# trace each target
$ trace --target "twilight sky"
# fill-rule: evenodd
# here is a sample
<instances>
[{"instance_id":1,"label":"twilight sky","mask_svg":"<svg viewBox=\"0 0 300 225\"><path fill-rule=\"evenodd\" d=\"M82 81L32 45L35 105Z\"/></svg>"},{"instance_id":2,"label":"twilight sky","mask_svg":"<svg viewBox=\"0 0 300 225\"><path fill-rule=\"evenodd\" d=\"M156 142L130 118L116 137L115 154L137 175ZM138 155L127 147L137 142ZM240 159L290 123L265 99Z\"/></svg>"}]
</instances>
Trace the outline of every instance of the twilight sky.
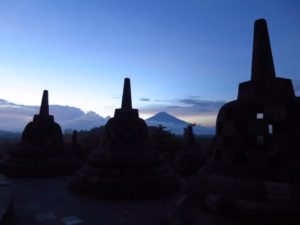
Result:
<instances>
[{"instance_id":1,"label":"twilight sky","mask_svg":"<svg viewBox=\"0 0 300 225\"><path fill-rule=\"evenodd\" d=\"M252 51L253 24L255 19L262 18L267 19L277 75L292 79L296 88L300 88L300 0L253 0L243 1L187 0L183 1L169 0L85 0L0 0L0 98L16 103L28 105L39 105L43 89L49 89L50 104L68 105L78 107L86 111L94 111L102 116L113 115L114 109L119 108L124 77L130 77L133 97L133 106L140 110L141 117L147 117L159 111L165 111L188 121L208 125L214 125L217 111L224 102L235 99L237 94L238 83L249 80Z\"/></svg>"}]
</instances>

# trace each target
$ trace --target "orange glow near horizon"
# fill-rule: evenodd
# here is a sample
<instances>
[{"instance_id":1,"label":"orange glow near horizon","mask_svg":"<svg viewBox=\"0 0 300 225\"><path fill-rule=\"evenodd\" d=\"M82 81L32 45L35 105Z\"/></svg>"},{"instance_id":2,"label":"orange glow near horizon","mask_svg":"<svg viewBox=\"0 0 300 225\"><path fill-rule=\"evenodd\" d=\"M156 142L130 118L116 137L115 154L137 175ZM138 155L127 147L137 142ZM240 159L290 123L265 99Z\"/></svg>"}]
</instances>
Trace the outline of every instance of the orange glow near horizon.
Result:
<instances>
[{"instance_id":1,"label":"orange glow near horizon","mask_svg":"<svg viewBox=\"0 0 300 225\"><path fill-rule=\"evenodd\" d=\"M144 119L144 120L149 118L155 115L155 113L141 113L139 114L140 118Z\"/></svg>"},{"instance_id":2,"label":"orange glow near horizon","mask_svg":"<svg viewBox=\"0 0 300 225\"><path fill-rule=\"evenodd\" d=\"M214 127L216 123L216 119L217 113L214 114L207 114L189 115L179 115L175 117L179 117L178 118L190 123L197 123L195 124L203 126L208 127Z\"/></svg>"}]
</instances>

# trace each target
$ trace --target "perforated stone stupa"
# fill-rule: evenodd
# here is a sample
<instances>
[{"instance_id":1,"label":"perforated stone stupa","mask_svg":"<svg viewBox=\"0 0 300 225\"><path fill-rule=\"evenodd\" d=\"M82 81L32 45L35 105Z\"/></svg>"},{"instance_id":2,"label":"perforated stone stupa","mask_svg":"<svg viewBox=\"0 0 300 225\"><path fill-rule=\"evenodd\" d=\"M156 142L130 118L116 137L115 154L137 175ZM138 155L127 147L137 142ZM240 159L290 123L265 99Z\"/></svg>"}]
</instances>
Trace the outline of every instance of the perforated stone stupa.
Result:
<instances>
[{"instance_id":1,"label":"perforated stone stupa","mask_svg":"<svg viewBox=\"0 0 300 225\"><path fill-rule=\"evenodd\" d=\"M169 213L169 224L175 224L174 221L182 221L176 224L192 224L191 221L201 221L201 216L208 212L214 217L223 216L239 222L230 224L299 224L300 220L300 114L300 98L295 96L291 80L276 77L273 62L266 21L262 19L255 21L251 80L240 84L237 100L225 104L220 110L217 118L216 147L214 159L204 169L200 169L197 176L190 184L185 198ZM178 218L184 214L184 210L189 210L190 214L184 218Z\"/></svg>"},{"instance_id":2,"label":"perforated stone stupa","mask_svg":"<svg viewBox=\"0 0 300 225\"><path fill-rule=\"evenodd\" d=\"M102 145L89 156L85 166L76 175L71 187L77 191L102 198L115 199L128 199L147 198L161 196L171 194L177 189L177 182L175 177L171 171L161 162L159 154L148 145L148 129L144 120L139 117L138 110L132 108L130 81L127 77L124 83L122 102L121 108L115 110L114 118L110 118L105 127Z\"/></svg>"},{"instance_id":3,"label":"perforated stone stupa","mask_svg":"<svg viewBox=\"0 0 300 225\"><path fill-rule=\"evenodd\" d=\"M72 149L72 148L66 146L64 143L61 127L54 120L54 116L49 114L48 95L48 91L44 90L39 114L34 116L33 121L27 124L22 134L21 142L12 148L8 155L4 158L0 164L0 168L3 173L9 176L51 176L72 174L79 166L78 160Z\"/></svg>"}]
</instances>

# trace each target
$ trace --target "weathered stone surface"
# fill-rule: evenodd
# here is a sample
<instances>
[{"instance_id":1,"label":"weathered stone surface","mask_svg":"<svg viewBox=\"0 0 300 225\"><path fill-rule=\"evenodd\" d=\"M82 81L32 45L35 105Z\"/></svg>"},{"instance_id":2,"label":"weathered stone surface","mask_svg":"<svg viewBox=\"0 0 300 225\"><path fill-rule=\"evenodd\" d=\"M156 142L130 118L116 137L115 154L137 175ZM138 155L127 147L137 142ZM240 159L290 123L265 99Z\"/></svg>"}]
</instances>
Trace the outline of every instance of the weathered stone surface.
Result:
<instances>
[{"instance_id":1,"label":"weathered stone surface","mask_svg":"<svg viewBox=\"0 0 300 225\"><path fill-rule=\"evenodd\" d=\"M48 95L48 91L44 90L40 111L39 115L34 115L33 121L27 124L22 134L21 142L12 148L7 156L0 162L0 170L5 174L9 176L51 176L72 174L79 166L78 160L74 151L71 147L67 147L64 143L61 127L54 120L53 115L49 115Z\"/></svg>"},{"instance_id":2,"label":"weathered stone surface","mask_svg":"<svg viewBox=\"0 0 300 225\"><path fill-rule=\"evenodd\" d=\"M282 78L276 78L267 28L266 21L262 19L255 21L252 71L251 80L240 84L239 88L238 99L224 105L220 110L217 118L216 141L216 148L213 160L203 168L199 170L197 176L192 179L187 186L187 200L183 203L196 212L185 223L185 219L179 219L180 223L173 223L171 217L168 224L195 224L189 222L205 212L218 217L229 218L237 222L230 224L295 224L299 224L300 218L300 154L299 150L300 144L300 98L295 96L291 80ZM180 202L172 218L188 209ZM226 224L226 219L220 224Z\"/></svg>"},{"instance_id":3,"label":"weathered stone surface","mask_svg":"<svg viewBox=\"0 0 300 225\"><path fill-rule=\"evenodd\" d=\"M71 185L74 190L102 198L117 199L128 199L147 198L172 194L177 188L177 181L173 173L161 161L159 154L148 145L147 134L148 131L146 123L139 117L137 109L132 109L130 84L130 80L126 78L124 84L122 103L122 107L115 110L115 115L106 124L103 136L103 141L99 148L92 153L83 167L76 175L74 180Z\"/></svg>"}]
</instances>

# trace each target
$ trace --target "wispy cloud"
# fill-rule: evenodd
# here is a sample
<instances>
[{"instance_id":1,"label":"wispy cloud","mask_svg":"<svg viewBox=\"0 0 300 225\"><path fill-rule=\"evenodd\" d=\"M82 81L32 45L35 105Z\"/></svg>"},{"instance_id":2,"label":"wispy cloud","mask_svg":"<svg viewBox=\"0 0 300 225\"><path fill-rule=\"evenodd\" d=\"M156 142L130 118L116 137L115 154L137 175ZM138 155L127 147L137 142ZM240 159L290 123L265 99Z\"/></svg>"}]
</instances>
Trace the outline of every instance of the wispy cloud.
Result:
<instances>
[{"instance_id":1,"label":"wispy cloud","mask_svg":"<svg viewBox=\"0 0 300 225\"><path fill-rule=\"evenodd\" d=\"M200 112L204 113L211 112L217 112L221 107L223 105L227 102L223 101L219 101L205 100L193 98L187 98L179 100L178 101L178 102L183 104L183 105L175 107L176 108L183 110L187 113Z\"/></svg>"},{"instance_id":2,"label":"wispy cloud","mask_svg":"<svg viewBox=\"0 0 300 225\"><path fill-rule=\"evenodd\" d=\"M106 119L93 112L89 112L85 113L81 109L73 107L67 106L54 105L50 105L50 114L54 115L56 121L61 125L62 129L69 129L67 128L76 129L88 129L105 124ZM15 104L4 100L0 99L0 130L21 131L28 122L32 120L34 114L37 114L39 110L39 106L28 106Z\"/></svg>"},{"instance_id":3,"label":"wispy cloud","mask_svg":"<svg viewBox=\"0 0 300 225\"><path fill-rule=\"evenodd\" d=\"M217 113L221 106L225 104L227 102L223 101L218 101L206 100L202 99L198 96L189 96L189 97L181 99L165 100L156 100L157 104L150 104L140 109L141 113L156 113L161 111L165 111L171 113L175 115L183 115L187 116L190 115L213 114Z\"/></svg>"},{"instance_id":4,"label":"wispy cloud","mask_svg":"<svg viewBox=\"0 0 300 225\"><path fill-rule=\"evenodd\" d=\"M148 102L152 100L148 98L141 98L138 100Z\"/></svg>"},{"instance_id":5,"label":"wispy cloud","mask_svg":"<svg viewBox=\"0 0 300 225\"><path fill-rule=\"evenodd\" d=\"M156 99L155 102L169 103L173 103L177 101L175 100L166 100L160 99Z\"/></svg>"}]
</instances>

